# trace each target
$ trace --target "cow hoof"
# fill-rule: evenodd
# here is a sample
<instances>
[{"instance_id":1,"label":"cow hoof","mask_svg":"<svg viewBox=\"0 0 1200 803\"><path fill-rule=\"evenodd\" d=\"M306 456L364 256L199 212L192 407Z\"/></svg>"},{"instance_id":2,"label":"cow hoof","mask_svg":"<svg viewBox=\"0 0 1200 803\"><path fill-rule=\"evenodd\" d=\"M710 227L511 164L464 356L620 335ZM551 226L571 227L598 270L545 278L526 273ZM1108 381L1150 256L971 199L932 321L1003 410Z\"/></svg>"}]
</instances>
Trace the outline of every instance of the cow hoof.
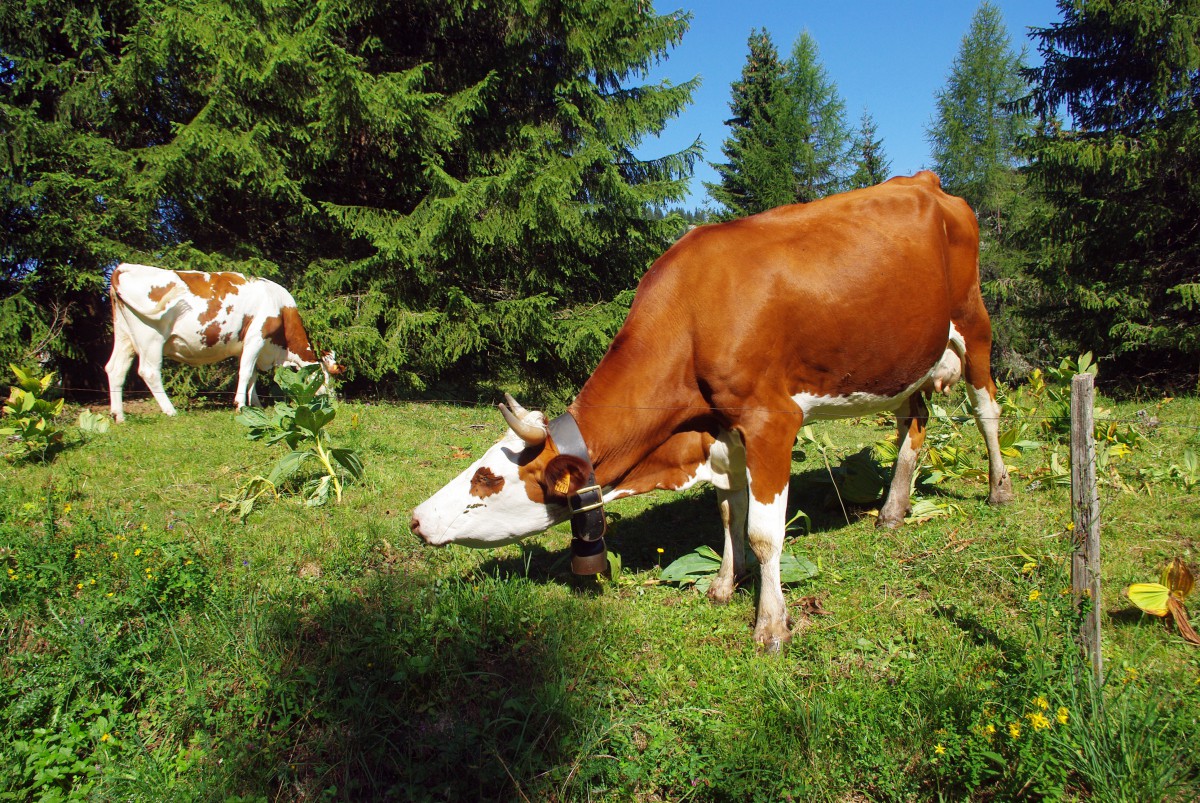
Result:
<instances>
[{"instance_id":1,"label":"cow hoof","mask_svg":"<svg viewBox=\"0 0 1200 803\"><path fill-rule=\"evenodd\" d=\"M880 514L876 521L876 528L893 530L898 528L904 524L904 516L887 516Z\"/></svg>"},{"instance_id":2,"label":"cow hoof","mask_svg":"<svg viewBox=\"0 0 1200 803\"><path fill-rule=\"evenodd\" d=\"M715 578L707 591L707 595L710 601L716 604L727 604L732 598L737 585L732 579L728 579Z\"/></svg>"},{"instance_id":3,"label":"cow hoof","mask_svg":"<svg viewBox=\"0 0 1200 803\"><path fill-rule=\"evenodd\" d=\"M992 490L989 496L988 503L994 505L1005 505L1011 503L1015 500L1015 494L1010 485L997 488Z\"/></svg>"},{"instance_id":4,"label":"cow hoof","mask_svg":"<svg viewBox=\"0 0 1200 803\"><path fill-rule=\"evenodd\" d=\"M786 639L778 636L774 636L764 641L759 641L759 651L764 655L777 656L782 655L787 644L790 640L790 637Z\"/></svg>"}]
</instances>

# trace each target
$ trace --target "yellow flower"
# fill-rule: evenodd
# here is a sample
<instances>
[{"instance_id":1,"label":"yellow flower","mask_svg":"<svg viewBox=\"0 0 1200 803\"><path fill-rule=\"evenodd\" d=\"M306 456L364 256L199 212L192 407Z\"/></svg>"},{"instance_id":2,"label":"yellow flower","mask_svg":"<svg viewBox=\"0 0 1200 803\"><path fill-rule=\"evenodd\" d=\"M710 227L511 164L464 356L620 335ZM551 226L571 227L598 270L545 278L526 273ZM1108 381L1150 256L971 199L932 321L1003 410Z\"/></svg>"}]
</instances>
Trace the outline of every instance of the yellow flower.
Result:
<instances>
[{"instance_id":1,"label":"yellow flower","mask_svg":"<svg viewBox=\"0 0 1200 803\"><path fill-rule=\"evenodd\" d=\"M1125 671L1126 674L1122 682L1128 683L1132 681L1136 680L1139 674L1137 669L1133 667L1126 667Z\"/></svg>"},{"instance_id":2,"label":"yellow flower","mask_svg":"<svg viewBox=\"0 0 1200 803\"><path fill-rule=\"evenodd\" d=\"M1021 574L1029 574L1037 568L1037 563L1033 561L1029 561L1024 563L1021 569Z\"/></svg>"},{"instance_id":3,"label":"yellow flower","mask_svg":"<svg viewBox=\"0 0 1200 803\"><path fill-rule=\"evenodd\" d=\"M1031 602L1037 600L1040 596L1040 592L1038 589L1034 589L1029 592L1028 598Z\"/></svg>"},{"instance_id":4,"label":"yellow flower","mask_svg":"<svg viewBox=\"0 0 1200 803\"><path fill-rule=\"evenodd\" d=\"M1035 731L1044 729L1050 726L1050 723L1046 716L1040 712L1032 712L1034 713L1027 714L1026 717Z\"/></svg>"},{"instance_id":5,"label":"yellow flower","mask_svg":"<svg viewBox=\"0 0 1200 803\"><path fill-rule=\"evenodd\" d=\"M89 585L94 585L97 583L96 582L95 578L93 578L89 581Z\"/></svg>"},{"instance_id":6,"label":"yellow flower","mask_svg":"<svg viewBox=\"0 0 1200 803\"><path fill-rule=\"evenodd\" d=\"M72 505L68 502L64 507L63 513L70 513L72 509Z\"/></svg>"},{"instance_id":7,"label":"yellow flower","mask_svg":"<svg viewBox=\"0 0 1200 803\"><path fill-rule=\"evenodd\" d=\"M994 724L990 723L983 727L984 734L990 738L995 733L996 729Z\"/></svg>"},{"instance_id":8,"label":"yellow flower","mask_svg":"<svg viewBox=\"0 0 1200 803\"><path fill-rule=\"evenodd\" d=\"M77 589L82 589L84 586L85 585L81 582L77 584Z\"/></svg>"},{"instance_id":9,"label":"yellow flower","mask_svg":"<svg viewBox=\"0 0 1200 803\"><path fill-rule=\"evenodd\" d=\"M133 555L138 556L141 554L142 550L140 548L136 548Z\"/></svg>"},{"instance_id":10,"label":"yellow flower","mask_svg":"<svg viewBox=\"0 0 1200 803\"><path fill-rule=\"evenodd\" d=\"M112 552L111 555L113 559L117 559L118 557L118 553L116 552Z\"/></svg>"},{"instance_id":11,"label":"yellow flower","mask_svg":"<svg viewBox=\"0 0 1200 803\"><path fill-rule=\"evenodd\" d=\"M185 561L185 565L192 565L193 561L190 559L189 559Z\"/></svg>"},{"instance_id":12,"label":"yellow flower","mask_svg":"<svg viewBox=\"0 0 1200 803\"><path fill-rule=\"evenodd\" d=\"M152 569L148 567L145 570L146 573L149 574L152 572Z\"/></svg>"},{"instance_id":13,"label":"yellow flower","mask_svg":"<svg viewBox=\"0 0 1200 803\"><path fill-rule=\"evenodd\" d=\"M946 753L946 749L942 744L937 744L934 749L935 755L942 755Z\"/></svg>"},{"instance_id":14,"label":"yellow flower","mask_svg":"<svg viewBox=\"0 0 1200 803\"><path fill-rule=\"evenodd\" d=\"M1019 722L1013 722L1008 725L1008 731L1010 738L1014 739L1018 738L1021 732L1021 728Z\"/></svg>"},{"instance_id":15,"label":"yellow flower","mask_svg":"<svg viewBox=\"0 0 1200 803\"><path fill-rule=\"evenodd\" d=\"M1059 724L1067 724L1069 717L1069 713L1068 709L1064 707L1060 707L1057 712L1056 719Z\"/></svg>"},{"instance_id":16,"label":"yellow flower","mask_svg":"<svg viewBox=\"0 0 1200 803\"><path fill-rule=\"evenodd\" d=\"M113 592L109 592L105 595L108 597L110 597L114 596L114 594Z\"/></svg>"},{"instance_id":17,"label":"yellow flower","mask_svg":"<svg viewBox=\"0 0 1200 803\"><path fill-rule=\"evenodd\" d=\"M144 524L141 527L142 532L143 531L147 531L148 530L148 526Z\"/></svg>"},{"instance_id":18,"label":"yellow flower","mask_svg":"<svg viewBox=\"0 0 1200 803\"><path fill-rule=\"evenodd\" d=\"M1033 699L1034 705L1043 711L1048 710L1049 704L1045 697L1039 695Z\"/></svg>"},{"instance_id":19,"label":"yellow flower","mask_svg":"<svg viewBox=\"0 0 1200 803\"><path fill-rule=\"evenodd\" d=\"M109 741L110 737L110 733L104 733L101 738L101 742L105 742Z\"/></svg>"}]
</instances>

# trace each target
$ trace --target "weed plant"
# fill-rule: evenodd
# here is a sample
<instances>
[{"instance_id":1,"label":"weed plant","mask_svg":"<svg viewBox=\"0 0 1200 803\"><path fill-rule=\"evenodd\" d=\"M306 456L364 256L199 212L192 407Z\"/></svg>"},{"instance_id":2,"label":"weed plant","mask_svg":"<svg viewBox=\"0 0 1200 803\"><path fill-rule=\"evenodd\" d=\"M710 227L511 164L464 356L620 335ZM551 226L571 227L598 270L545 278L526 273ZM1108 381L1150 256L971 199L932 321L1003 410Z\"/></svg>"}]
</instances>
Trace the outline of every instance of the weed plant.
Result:
<instances>
[{"instance_id":1,"label":"weed plant","mask_svg":"<svg viewBox=\"0 0 1200 803\"><path fill-rule=\"evenodd\" d=\"M1200 657L1159 620L1134 611L1118 593L1177 555L1197 567L1198 501L1179 479L1152 469L1182 464L1200 422L1200 401L1158 400L1110 406L1113 420L1136 427L1141 440L1109 462L1101 477L1105 682L1089 685L1072 637L1076 623L1067 588L1069 489L1046 479L1056 442L1046 434L1008 459L1019 497L1006 509L986 506L986 481L965 473L922 488L921 495L955 510L886 534L874 529L870 503L841 506L828 477L848 458L884 440L894 425L869 419L820 426L821 443L798 443L788 514L806 514L788 546L820 569L787 590L795 641L781 658L763 657L753 649L754 580L724 606L660 580L661 569L703 544L721 548L715 493L702 489L621 500L611 505L609 548L622 557L618 582L581 581L569 575L566 528L494 551L426 548L408 533L409 511L501 436L503 425L492 409L343 403L330 434L372 467L342 504L312 508L293 498L260 508L243 525L217 508L222 491L257 474L266 453L225 410L189 412L176 418L131 414L126 424L62 452L54 462L0 465L0 800L558 800L562 801L1195 800L1200 769L1194 748L1200 710ZM951 444L984 466L980 439L969 431ZM1140 408L1160 423L1137 423Z\"/></svg>"}]
</instances>

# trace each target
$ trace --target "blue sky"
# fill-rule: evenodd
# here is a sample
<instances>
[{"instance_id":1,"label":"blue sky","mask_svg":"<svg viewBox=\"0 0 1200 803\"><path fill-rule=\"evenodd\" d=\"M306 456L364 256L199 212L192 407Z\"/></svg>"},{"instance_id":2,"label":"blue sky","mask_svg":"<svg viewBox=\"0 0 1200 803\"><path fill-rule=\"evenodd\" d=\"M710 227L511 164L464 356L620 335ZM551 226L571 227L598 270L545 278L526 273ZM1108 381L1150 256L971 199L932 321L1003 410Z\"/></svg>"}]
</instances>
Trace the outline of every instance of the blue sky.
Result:
<instances>
[{"instance_id":1,"label":"blue sky","mask_svg":"<svg viewBox=\"0 0 1200 803\"><path fill-rule=\"evenodd\" d=\"M692 13L691 28L682 40L650 74L647 83L665 79L678 83L699 75L703 81L687 110L668 124L661 137L648 139L638 151L642 157L659 156L685 148L699 136L705 145L704 162L722 161L721 145L728 133L730 86L739 77L748 52L747 41L753 28L767 28L783 59L802 31L807 30L817 43L822 64L844 100L850 125L856 129L864 108L874 117L894 174L910 174L930 163L925 133L934 113L934 93L943 87L979 2L972 0L654 0L660 14L681 8ZM1002 13L1015 51L1026 47L1028 61L1040 61L1033 41L1026 36L1030 27L1046 27L1060 19L1055 0L992 0ZM716 180L716 173L706 164L698 164L687 207L700 207L707 198L702 182Z\"/></svg>"}]
</instances>

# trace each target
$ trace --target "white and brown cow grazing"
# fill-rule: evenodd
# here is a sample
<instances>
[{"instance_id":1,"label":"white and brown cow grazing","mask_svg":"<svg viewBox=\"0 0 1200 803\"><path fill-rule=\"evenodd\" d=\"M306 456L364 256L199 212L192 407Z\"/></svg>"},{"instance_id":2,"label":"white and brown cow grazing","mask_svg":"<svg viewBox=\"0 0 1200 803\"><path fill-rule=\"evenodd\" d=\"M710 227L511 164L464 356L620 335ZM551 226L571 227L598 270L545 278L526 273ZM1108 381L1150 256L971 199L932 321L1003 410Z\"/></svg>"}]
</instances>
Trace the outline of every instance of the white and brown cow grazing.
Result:
<instances>
[{"instance_id":1,"label":"white and brown cow grazing","mask_svg":"<svg viewBox=\"0 0 1200 803\"><path fill-rule=\"evenodd\" d=\"M176 410L162 387L161 364L164 357L191 365L209 364L231 357L241 358L234 406L258 403L255 387L256 373L284 365L296 367L320 363L327 378L342 371L329 351L319 356L314 352L290 292L274 282L233 272L172 271L144 265L121 263L112 272L110 291L113 310L114 347L106 368L109 380L111 412L117 422L124 421L122 394L125 378L136 354L139 362L138 371L165 414L174 415Z\"/></svg>"},{"instance_id":2,"label":"white and brown cow grazing","mask_svg":"<svg viewBox=\"0 0 1200 803\"><path fill-rule=\"evenodd\" d=\"M935 174L923 172L872 187L696 229L683 236L643 276L627 320L566 414L575 420L590 462L563 453L543 414L500 404L510 430L499 444L414 511L410 528L431 545L500 546L570 518L568 506L591 468L605 500L660 489L682 489L704 479L715 485L725 534L724 560L708 594L715 601L728 602L743 571L746 537L762 568L755 639L770 650L791 639L779 574L793 444L803 423L896 411L900 445L895 474L877 524L897 527L910 509L910 484L928 419L923 394L943 389L964 377L990 460L990 503L1009 502L1014 492L997 443L999 412L990 366L991 328L979 288L977 221L965 201L944 193Z\"/></svg>"}]
</instances>

